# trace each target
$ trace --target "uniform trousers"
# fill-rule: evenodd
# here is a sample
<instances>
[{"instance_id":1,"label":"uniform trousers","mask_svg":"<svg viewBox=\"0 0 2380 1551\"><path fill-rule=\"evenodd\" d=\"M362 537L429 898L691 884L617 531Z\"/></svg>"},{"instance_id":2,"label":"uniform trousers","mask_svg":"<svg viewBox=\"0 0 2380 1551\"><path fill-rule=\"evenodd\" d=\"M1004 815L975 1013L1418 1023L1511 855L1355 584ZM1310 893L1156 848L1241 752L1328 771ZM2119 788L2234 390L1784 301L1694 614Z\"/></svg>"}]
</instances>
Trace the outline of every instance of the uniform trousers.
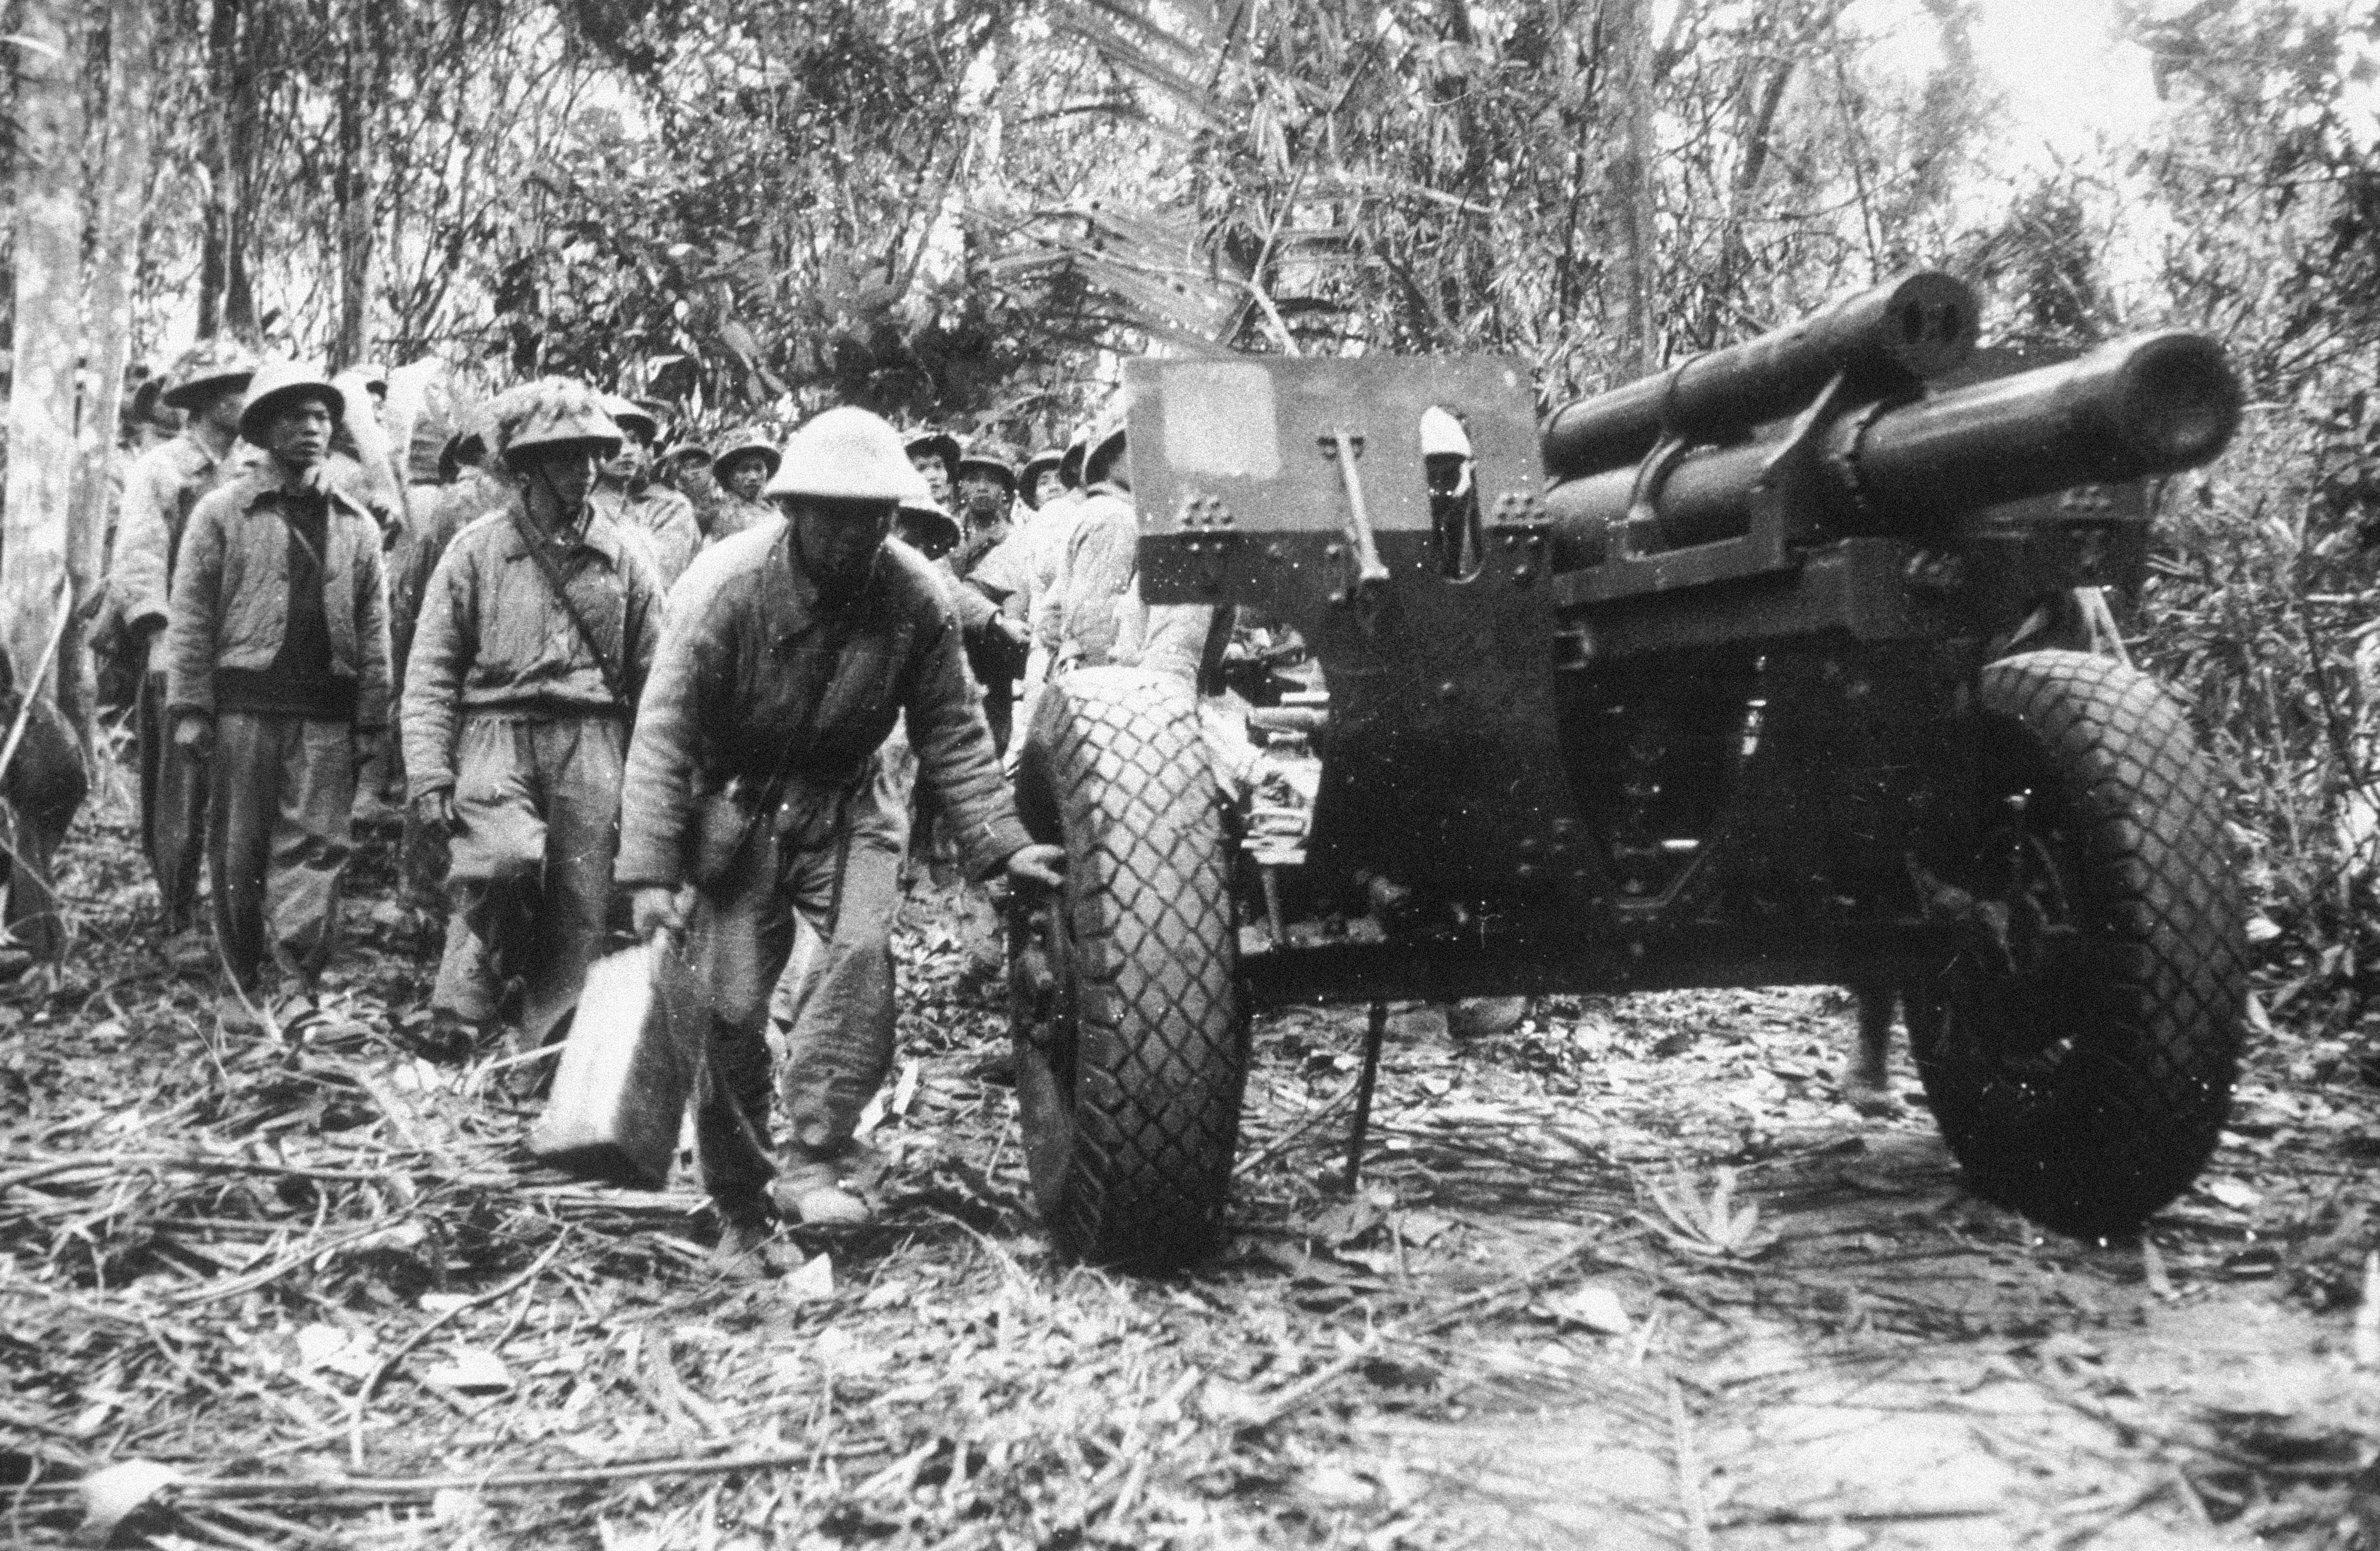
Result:
<instances>
[{"instance_id":1,"label":"uniform trousers","mask_svg":"<svg viewBox=\"0 0 2380 1551\"><path fill-rule=\"evenodd\" d=\"M453 906L432 1006L473 1024L495 1018L508 981L523 982L519 1026L531 1046L548 1041L575 1005L589 966L601 951L610 902L627 729L616 716L537 716L470 714L459 731L448 881Z\"/></svg>"},{"instance_id":2,"label":"uniform trousers","mask_svg":"<svg viewBox=\"0 0 2380 1551\"><path fill-rule=\"evenodd\" d=\"M797 916L820 938L804 984L795 994L784 1062L775 1084L791 1132L789 1154L797 1160L832 1158L848 1146L863 1108L887 1076L894 1055L895 1018L892 927L899 901L898 872L907 836L907 786L893 762L879 756L856 785L840 789L795 781L775 806L758 814L722 876L698 887L685 951L709 993L711 1028L695 1098L698 1159L705 1187L732 1214L754 1210L772 1171L770 1156L771 1056L765 1032L772 992L792 951Z\"/></svg>"},{"instance_id":3,"label":"uniform trousers","mask_svg":"<svg viewBox=\"0 0 2380 1551\"><path fill-rule=\"evenodd\" d=\"M342 878L350 852L350 818L356 783L355 744L351 723L288 715L225 711L216 715L209 820L213 908L218 941L229 972L243 991L256 988L269 951L284 969L310 982L321 972L334 948Z\"/></svg>"}]
</instances>

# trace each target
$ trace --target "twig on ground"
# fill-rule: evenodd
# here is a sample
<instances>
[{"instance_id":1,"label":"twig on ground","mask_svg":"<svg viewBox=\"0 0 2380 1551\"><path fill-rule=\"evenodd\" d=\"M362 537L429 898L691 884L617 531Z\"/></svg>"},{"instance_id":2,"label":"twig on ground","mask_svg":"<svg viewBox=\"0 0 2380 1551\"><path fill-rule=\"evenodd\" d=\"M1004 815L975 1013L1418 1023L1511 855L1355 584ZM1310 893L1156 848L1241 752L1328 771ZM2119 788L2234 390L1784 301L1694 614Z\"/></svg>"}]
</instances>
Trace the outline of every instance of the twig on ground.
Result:
<instances>
[{"instance_id":1,"label":"twig on ground","mask_svg":"<svg viewBox=\"0 0 2380 1551\"><path fill-rule=\"evenodd\" d=\"M1712 1530L1704 1496L1703 1468L1694 1443L1691 1424L1684 1407L1682 1389L1674 1374L1668 1375L1666 1386L1679 1495L1683 1514L1688 1551L1713 1551Z\"/></svg>"},{"instance_id":2,"label":"twig on ground","mask_svg":"<svg viewBox=\"0 0 2380 1551\"><path fill-rule=\"evenodd\" d=\"M1287 1130L1238 1163L1233 1171L1235 1176L1245 1176L1286 1149L1290 1145L1354 1099L1361 1084L1360 1077L1318 1109L1309 1111Z\"/></svg>"},{"instance_id":3,"label":"twig on ground","mask_svg":"<svg viewBox=\"0 0 2380 1551\"><path fill-rule=\"evenodd\" d=\"M1592 1253L1600 1235L1590 1232L1512 1276L1430 1310L1418 1313L1371 1332L1356 1348L1311 1375L1274 1394L1244 1426L1263 1427L1274 1424L1369 1361L1387 1344L1428 1333L1461 1315L1526 1289L1582 1255Z\"/></svg>"},{"instance_id":4,"label":"twig on ground","mask_svg":"<svg viewBox=\"0 0 2380 1551\"><path fill-rule=\"evenodd\" d=\"M177 1307L188 1308L257 1290L309 1263L388 1232L395 1223L413 1215L417 1206L391 1214L388 1218L321 1244L310 1242L260 1270L216 1283L211 1283L168 1300Z\"/></svg>"},{"instance_id":5,"label":"twig on ground","mask_svg":"<svg viewBox=\"0 0 2380 1551\"><path fill-rule=\"evenodd\" d=\"M528 1269L498 1287L446 1310L418 1327L377 1363L364 1380L351 1406L349 1416L349 1455L354 1467L360 1469L363 1462L363 1419L370 1401L386 1375L428 1337L467 1311L501 1300L516 1289L533 1282L571 1238L566 1229Z\"/></svg>"}]
</instances>

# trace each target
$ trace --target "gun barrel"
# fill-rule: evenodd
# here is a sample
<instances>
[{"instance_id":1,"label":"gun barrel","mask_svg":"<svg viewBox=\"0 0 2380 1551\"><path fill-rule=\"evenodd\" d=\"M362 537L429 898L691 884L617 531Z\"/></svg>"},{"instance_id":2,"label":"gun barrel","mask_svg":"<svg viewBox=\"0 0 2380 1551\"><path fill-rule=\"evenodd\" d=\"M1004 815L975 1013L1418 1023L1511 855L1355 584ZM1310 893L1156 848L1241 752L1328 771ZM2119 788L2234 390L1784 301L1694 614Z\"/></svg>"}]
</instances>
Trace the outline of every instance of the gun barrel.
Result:
<instances>
[{"instance_id":1,"label":"gun barrel","mask_svg":"<svg viewBox=\"0 0 2380 1551\"><path fill-rule=\"evenodd\" d=\"M1832 476L1809 487L1820 508L1796 515L1803 528L1825 534L1910 532L1960 512L2053 493L2084 484L2118 483L2180 471L2208 462L2223 450L2240 421L2241 393L2217 343L2200 335L2170 332L2115 342L2071 362L2012 375L1876 413L1850 412L1824 430L1821 452ZM1655 532L1639 538L1638 551L1671 549L1738 536L1749 529L1755 500L1779 446L1765 442L1703 450L1682 462L1661 484L1653 502ZM1629 518L1636 472L1621 467L1557 485L1545 499L1557 528L1557 568L1601 563L1615 527Z\"/></svg>"},{"instance_id":2,"label":"gun barrel","mask_svg":"<svg viewBox=\"0 0 2380 1551\"><path fill-rule=\"evenodd\" d=\"M2083 484L2114 483L2180 471L2209 461L2222 451L2239 424L2242 394L2218 343L2203 336L2176 331L2118 341L2074 360L1955 391L1878 417L1864 428L1846 427L1834 451L1855 470L1861 498L1873 512L1898 513L1974 507L2045 494Z\"/></svg>"},{"instance_id":3,"label":"gun barrel","mask_svg":"<svg viewBox=\"0 0 2380 1551\"><path fill-rule=\"evenodd\" d=\"M1967 358L1975 343L1979 308L1967 284L1944 273L1926 270L1849 297L1742 345L1699 356L1665 371L1568 406L1547 421L1540 440L1547 467L1556 480L1577 479L1639 461L1668 430L1693 443L1733 441L1761 423L1792 413L1837 374L1849 375L1867 397L1911 386L1956 368Z\"/></svg>"}]
</instances>

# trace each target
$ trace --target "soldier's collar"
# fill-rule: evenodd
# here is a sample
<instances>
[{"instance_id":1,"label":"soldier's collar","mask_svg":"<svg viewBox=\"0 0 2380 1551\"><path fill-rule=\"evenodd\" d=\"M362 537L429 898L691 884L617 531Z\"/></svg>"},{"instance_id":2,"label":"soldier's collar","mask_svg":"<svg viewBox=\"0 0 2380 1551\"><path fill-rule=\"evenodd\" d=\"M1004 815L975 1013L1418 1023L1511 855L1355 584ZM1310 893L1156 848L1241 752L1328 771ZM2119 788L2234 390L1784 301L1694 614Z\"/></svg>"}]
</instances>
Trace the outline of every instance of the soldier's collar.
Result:
<instances>
[{"instance_id":1,"label":"soldier's collar","mask_svg":"<svg viewBox=\"0 0 2380 1551\"><path fill-rule=\"evenodd\" d=\"M525 510L525 498L515 490L513 518L507 525L510 531L507 546L508 558L528 558L528 535L536 534L544 539L550 548L565 555L579 548L592 551L617 567L621 563L621 552L616 534L604 514L594 506L594 492L590 492L589 503L579 523L559 538L545 537Z\"/></svg>"},{"instance_id":2,"label":"soldier's collar","mask_svg":"<svg viewBox=\"0 0 2380 1551\"><path fill-rule=\"evenodd\" d=\"M241 469L241 476L254 491L243 503L243 509L251 512L280 503L284 498L300 488L296 476L278 459L268 454ZM368 521L372 520L370 511L342 489L332 477L328 462L315 466L314 488L333 509L341 509Z\"/></svg>"}]
</instances>

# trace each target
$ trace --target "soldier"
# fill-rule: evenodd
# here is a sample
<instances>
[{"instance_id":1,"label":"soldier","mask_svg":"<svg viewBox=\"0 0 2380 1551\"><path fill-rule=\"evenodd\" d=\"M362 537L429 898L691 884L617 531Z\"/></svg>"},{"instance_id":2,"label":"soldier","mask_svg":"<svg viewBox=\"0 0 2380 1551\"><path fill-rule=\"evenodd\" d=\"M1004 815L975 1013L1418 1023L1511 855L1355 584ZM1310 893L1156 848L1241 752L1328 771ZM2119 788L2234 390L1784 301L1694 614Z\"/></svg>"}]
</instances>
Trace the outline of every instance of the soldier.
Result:
<instances>
[{"instance_id":1,"label":"soldier","mask_svg":"<svg viewBox=\"0 0 2380 1551\"><path fill-rule=\"evenodd\" d=\"M686 497L696 511L698 525L708 533L710 509L721 494L713 472L710 451L698 441L688 435L662 448L655 459L658 480Z\"/></svg>"},{"instance_id":2,"label":"soldier","mask_svg":"<svg viewBox=\"0 0 2380 1551\"><path fill-rule=\"evenodd\" d=\"M706 533L706 547L772 520L777 515L761 497L762 489L779 468L781 454L759 430L748 429L729 436L719 445L711 469L722 491L710 513L710 525Z\"/></svg>"},{"instance_id":3,"label":"soldier","mask_svg":"<svg viewBox=\"0 0 2380 1551\"><path fill-rule=\"evenodd\" d=\"M769 1201L807 1221L856 1221L867 1208L844 1184L859 1110L887 1072L894 1035L890 933L906 822L879 748L903 716L924 783L938 793L974 875L1054 888L1063 852L1031 842L1015 816L965 666L955 621L928 564L905 545L886 544L898 503L917 491L895 432L871 413L845 406L817 416L790 441L769 490L786 517L738 536L697 559L670 610L630 748L617 880L632 893L635 930L648 939L686 920L682 885L694 884L686 957L708 980L712 1028L697 1093L698 1158L722 1226L722 1254L744 1265L764 1231ZM770 992L788 954L796 913L824 939L789 1039L782 1088L793 1134L773 1189L766 1147L770 1058L761 1033Z\"/></svg>"},{"instance_id":4,"label":"soldier","mask_svg":"<svg viewBox=\"0 0 2380 1551\"><path fill-rule=\"evenodd\" d=\"M1025 668L1029 636L1026 619L1031 584L1022 532L1011 520L1017 479L1006 462L988 454L971 453L958 461L958 491L966 536L952 562L956 575L992 606L986 612L975 600L963 600L962 622L966 626L969 663L985 690L986 711L997 748L1004 755L1011 739L1017 682Z\"/></svg>"},{"instance_id":5,"label":"soldier","mask_svg":"<svg viewBox=\"0 0 2380 1551\"><path fill-rule=\"evenodd\" d=\"M180 963L201 964L210 957L196 918L198 884L205 841L206 774L202 761L174 743L167 717L167 659L163 642L171 610L172 586L188 519L199 502L225 479L239 430L242 401L257 368L252 355L228 340L202 341L176 364L160 398L188 416L179 436L141 454L127 476L109 587L142 668L136 711L142 845L158 881L168 954Z\"/></svg>"},{"instance_id":6,"label":"soldier","mask_svg":"<svg viewBox=\"0 0 2380 1551\"><path fill-rule=\"evenodd\" d=\"M518 1027L530 1048L548 1040L575 1004L587 967L600 953L609 904L617 809L629 723L658 636L663 589L641 540L614 523L590 493L597 465L614 459L623 440L602 400L579 383L552 378L508 392L492 408L502 460L516 484L504 510L480 517L454 539L429 582L401 716L413 805L423 829L451 835L448 884L454 906L432 1005L434 1036L446 1048L473 1044L499 1016L499 999L512 976L524 982Z\"/></svg>"},{"instance_id":7,"label":"soldier","mask_svg":"<svg viewBox=\"0 0 2380 1551\"><path fill-rule=\"evenodd\" d=\"M1029 509L1038 514L1061 496L1066 489L1060 469L1065 454L1061 450L1044 450L1030 457L1018 475L1018 497Z\"/></svg>"},{"instance_id":8,"label":"soldier","mask_svg":"<svg viewBox=\"0 0 2380 1551\"><path fill-rule=\"evenodd\" d=\"M1216 611L1207 606L1171 605L1148 608L1139 600L1136 584L1138 523L1133 499L1123 407L1120 402L1088 437L1083 468L1086 492L1068 539L1053 672L1113 662L1143 667L1195 681L1210 650Z\"/></svg>"},{"instance_id":9,"label":"soldier","mask_svg":"<svg viewBox=\"0 0 2380 1551\"><path fill-rule=\"evenodd\" d=\"M285 361L258 370L242 406L237 431L265 453L192 511L175 579L167 644L169 709L178 747L211 758L209 831L216 942L230 978L223 1014L235 1025L252 1016L268 951L309 999L334 948L357 770L383 737L388 711L390 661L380 532L363 505L325 476L331 431L345 408L338 389L307 368Z\"/></svg>"},{"instance_id":10,"label":"soldier","mask_svg":"<svg viewBox=\"0 0 2380 1551\"><path fill-rule=\"evenodd\" d=\"M946 511L953 510L962 447L956 439L947 432L929 430L907 439L903 450L914 468L925 478L933 502Z\"/></svg>"},{"instance_id":11,"label":"soldier","mask_svg":"<svg viewBox=\"0 0 2380 1551\"><path fill-rule=\"evenodd\" d=\"M597 509L625 533L643 543L664 591L674 585L703 544L703 533L692 502L678 491L653 480L652 449L659 433L659 421L647 408L617 394L605 396L602 406L621 433L618 453L602 466L592 498Z\"/></svg>"},{"instance_id":12,"label":"soldier","mask_svg":"<svg viewBox=\"0 0 2380 1551\"><path fill-rule=\"evenodd\" d=\"M444 439L437 458L435 484L414 484L408 503L411 519L408 536L394 555L390 585L394 641L403 638L406 655L398 659L400 693L410 666L409 650L432 574L455 537L478 518L505 509L512 498L513 488L486 468L489 406L480 405L462 415L461 428ZM400 876L405 895L420 908L434 908L443 893L447 867L448 832L442 827L422 825L419 806L407 798L401 847ZM417 435L434 434L426 418Z\"/></svg>"}]
</instances>

